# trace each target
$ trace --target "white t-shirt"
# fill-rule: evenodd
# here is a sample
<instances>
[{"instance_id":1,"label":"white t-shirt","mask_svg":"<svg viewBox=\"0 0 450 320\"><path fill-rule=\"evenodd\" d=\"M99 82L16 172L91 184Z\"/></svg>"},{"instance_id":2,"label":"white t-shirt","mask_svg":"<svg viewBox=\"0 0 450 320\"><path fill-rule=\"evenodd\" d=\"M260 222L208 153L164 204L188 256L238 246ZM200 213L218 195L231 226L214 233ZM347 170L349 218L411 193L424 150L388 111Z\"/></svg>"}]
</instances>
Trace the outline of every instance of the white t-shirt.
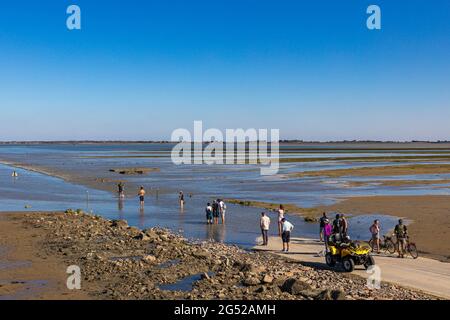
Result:
<instances>
[{"instance_id":1,"label":"white t-shirt","mask_svg":"<svg viewBox=\"0 0 450 320\"><path fill-rule=\"evenodd\" d=\"M224 202L222 201L220 201L219 204L221 210L224 211L226 208L226 206Z\"/></svg>"},{"instance_id":2,"label":"white t-shirt","mask_svg":"<svg viewBox=\"0 0 450 320\"><path fill-rule=\"evenodd\" d=\"M293 230L294 226L290 222L286 220L283 224L282 226L282 230L283 232L288 231L289 231L289 232Z\"/></svg>"},{"instance_id":3,"label":"white t-shirt","mask_svg":"<svg viewBox=\"0 0 450 320\"><path fill-rule=\"evenodd\" d=\"M267 216L262 216L260 220L260 225L263 230L269 230L270 220L271 219Z\"/></svg>"}]
</instances>

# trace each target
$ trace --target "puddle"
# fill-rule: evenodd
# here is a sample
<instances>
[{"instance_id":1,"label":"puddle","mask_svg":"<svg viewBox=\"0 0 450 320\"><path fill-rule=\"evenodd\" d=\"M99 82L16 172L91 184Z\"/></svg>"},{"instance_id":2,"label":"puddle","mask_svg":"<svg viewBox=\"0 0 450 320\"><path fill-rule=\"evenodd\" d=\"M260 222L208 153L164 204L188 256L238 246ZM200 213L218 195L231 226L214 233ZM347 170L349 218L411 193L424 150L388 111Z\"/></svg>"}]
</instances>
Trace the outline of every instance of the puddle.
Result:
<instances>
[{"instance_id":1,"label":"puddle","mask_svg":"<svg viewBox=\"0 0 450 320\"><path fill-rule=\"evenodd\" d=\"M0 287L10 287L11 293L4 295L6 294L0 296L0 300L22 300L28 298L33 298L48 285L48 281L44 280L35 280L25 281L15 280L13 281L0 281Z\"/></svg>"},{"instance_id":2,"label":"puddle","mask_svg":"<svg viewBox=\"0 0 450 320\"><path fill-rule=\"evenodd\" d=\"M157 268L159 269L163 269L171 267L176 265L180 263L181 260L179 259L172 259L174 260L169 260L158 265Z\"/></svg>"},{"instance_id":3,"label":"puddle","mask_svg":"<svg viewBox=\"0 0 450 320\"><path fill-rule=\"evenodd\" d=\"M193 275L184 278L175 283L169 284L163 284L158 287L162 290L175 291L179 291L188 292L192 290L195 282L201 280L201 275L204 273L201 273ZM212 272L207 272L210 277L214 275L214 273Z\"/></svg>"}]
</instances>

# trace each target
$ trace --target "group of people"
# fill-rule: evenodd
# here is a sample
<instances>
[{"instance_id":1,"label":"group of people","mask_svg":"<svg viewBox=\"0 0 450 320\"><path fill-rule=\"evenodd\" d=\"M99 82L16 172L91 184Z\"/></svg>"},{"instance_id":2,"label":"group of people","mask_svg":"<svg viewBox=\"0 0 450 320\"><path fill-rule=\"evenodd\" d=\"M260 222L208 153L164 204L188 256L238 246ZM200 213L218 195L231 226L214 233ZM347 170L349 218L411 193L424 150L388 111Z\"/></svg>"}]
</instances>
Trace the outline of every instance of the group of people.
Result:
<instances>
[{"instance_id":1,"label":"group of people","mask_svg":"<svg viewBox=\"0 0 450 320\"><path fill-rule=\"evenodd\" d=\"M282 240L283 246L282 252L289 253L289 246L291 235L294 225L286 219L284 215L285 211L283 205L280 205L279 209L275 210L278 214L277 224L278 228L278 233ZM270 226L271 220L265 212L261 212L260 225L263 242L262 245L267 247L268 243L268 233Z\"/></svg>"},{"instance_id":2,"label":"group of people","mask_svg":"<svg viewBox=\"0 0 450 320\"><path fill-rule=\"evenodd\" d=\"M332 235L341 242L348 238L348 222L343 214L336 214L335 219L331 222L326 213L324 212L319 220L319 231L320 241L325 243L325 251L328 251L328 244ZM283 252L288 252L291 235L294 225L285 218L285 208L281 204L277 210L277 220L278 234L281 238L283 243ZM206 218L207 224L219 224L219 216L221 219L221 223L225 224L226 203L222 199L216 199L211 203L207 203L206 210ZM400 219L394 229L394 234L397 240L397 249L399 257L403 258L405 253L405 248L408 235L407 228L402 219ZM373 248L375 252L380 253L380 243L381 227L378 219L375 219L369 229L373 243ZM268 215L264 212L261 212L260 225L263 243L263 247L268 245L268 233L271 221ZM141 208L144 207L145 196L146 192L143 186L139 187L138 195ZM118 185L118 191L119 199L125 198L124 190L124 186L121 181ZM180 207L183 208L185 202L184 193L180 190L178 198Z\"/></svg>"},{"instance_id":3,"label":"group of people","mask_svg":"<svg viewBox=\"0 0 450 320\"><path fill-rule=\"evenodd\" d=\"M219 216L221 219L221 224L225 224L226 203L222 200L224 199L215 199L217 200L213 200L212 204L208 202L205 210L206 212L206 216L207 224L218 224L219 222Z\"/></svg>"},{"instance_id":4,"label":"group of people","mask_svg":"<svg viewBox=\"0 0 450 320\"><path fill-rule=\"evenodd\" d=\"M398 256L400 258L404 258L406 243L407 245L408 231L406 226L403 222L403 219L399 219L397 224L394 229L394 234L392 234L396 237L396 241ZM380 241L381 229L380 224L377 218L370 227L369 230L371 234L371 238L373 243L373 250L380 254Z\"/></svg>"}]
</instances>

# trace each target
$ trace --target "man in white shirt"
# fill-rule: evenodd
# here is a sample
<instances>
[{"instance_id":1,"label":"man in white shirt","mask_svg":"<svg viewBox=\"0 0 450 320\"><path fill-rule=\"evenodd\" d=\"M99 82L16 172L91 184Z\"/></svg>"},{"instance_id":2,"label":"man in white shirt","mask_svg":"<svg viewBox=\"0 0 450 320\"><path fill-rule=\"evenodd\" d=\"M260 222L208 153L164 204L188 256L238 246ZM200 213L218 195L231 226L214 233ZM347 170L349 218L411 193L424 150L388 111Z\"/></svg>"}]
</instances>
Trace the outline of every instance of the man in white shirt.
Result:
<instances>
[{"instance_id":1,"label":"man in white shirt","mask_svg":"<svg viewBox=\"0 0 450 320\"><path fill-rule=\"evenodd\" d=\"M219 209L221 216L222 224L226 223L225 222L226 205L225 204L223 200L220 200L219 203Z\"/></svg>"},{"instance_id":2,"label":"man in white shirt","mask_svg":"<svg viewBox=\"0 0 450 320\"><path fill-rule=\"evenodd\" d=\"M286 252L286 254L289 250L290 234L294 227L290 222L285 219L287 218L283 218L282 221L282 234L283 248L283 252Z\"/></svg>"},{"instance_id":3,"label":"man in white shirt","mask_svg":"<svg viewBox=\"0 0 450 320\"><path fill-rule=\"evenodd\" d=\"M268 232L270 224L270 218L264 213L266 212L262 212L261 215L260 224L262 235L263 240L263 244L261 245L265 246L268 245Z\"/></svg>"}]
</instances>

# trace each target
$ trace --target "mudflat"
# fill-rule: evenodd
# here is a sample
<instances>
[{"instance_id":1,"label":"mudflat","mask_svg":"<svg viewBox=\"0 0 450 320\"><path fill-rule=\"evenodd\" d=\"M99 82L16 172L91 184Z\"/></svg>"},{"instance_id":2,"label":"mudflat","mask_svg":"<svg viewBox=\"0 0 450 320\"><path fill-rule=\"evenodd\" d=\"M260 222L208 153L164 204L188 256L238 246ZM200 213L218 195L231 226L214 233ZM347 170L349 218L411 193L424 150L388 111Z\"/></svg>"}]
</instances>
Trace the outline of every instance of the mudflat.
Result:
<instances>
[{"instance_id":1,"label":"mudflat","mask_svg":"<svg viewBox=\"0 0 450 320\"><path fill-rule=\"evenodd\" d=\"M328 206L319 207L318 209L322 211L336 211L354 215L367 214L381 214L397 216L412 220L408 227L412 242L416 243L418 249L421 254L446 262L450 262L450 245L449 241L450 231L450 196L426 195L422 196L375 196L353 197L346 199L341 202ZM394 226L382 226L382 232L386 233Z\"/></svg>"},{"instance_id":2,"label":"mudflat","mask_svg":"<svg viewBox=\"0 0 450 320\"><path fill-rule=\"evenodd\" d=\"M413 165L383 166L377 167L367 167L343 169L309 171L290 174L289 177L333 177L356 176L388 176L409 175L432 174L450 174L450 164L415 164Z\"/></svg>"}]
</instances>

